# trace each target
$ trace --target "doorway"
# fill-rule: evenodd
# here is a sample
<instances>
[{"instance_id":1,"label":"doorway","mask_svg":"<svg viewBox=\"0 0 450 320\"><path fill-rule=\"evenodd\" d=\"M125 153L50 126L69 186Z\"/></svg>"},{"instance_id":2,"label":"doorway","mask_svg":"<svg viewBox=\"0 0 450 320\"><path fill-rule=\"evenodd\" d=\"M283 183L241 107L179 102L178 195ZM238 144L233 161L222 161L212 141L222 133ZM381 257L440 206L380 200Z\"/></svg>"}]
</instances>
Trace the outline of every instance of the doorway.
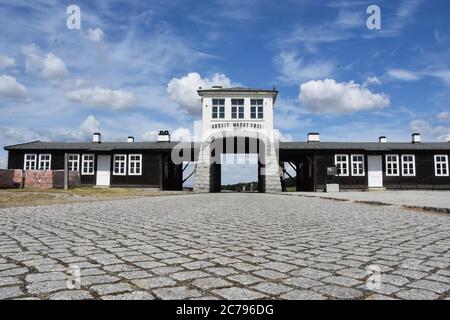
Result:
<instances>
[{"instance_id":1,"label":"doorway","mask_svg":"<svg viewBox=\"0 0 450 320\"><path fill-rule=\"evenodd\" d=\"M382 188L383 186L383 181L382 160L382 156L375 156L369 155L368 158L368 187L371 188Z\"/></svg>"},{"instance_id":2,"label":"doorway","mask_svg":"<svg viewBox=\"0 0 450 320\"><path fill-rule=\"evenodd\" d=\"M99 155L97 158L97 170L96 185L99 186L110 186L111 170L111 156L109 155Z\"/></svg>"}]
</instances>

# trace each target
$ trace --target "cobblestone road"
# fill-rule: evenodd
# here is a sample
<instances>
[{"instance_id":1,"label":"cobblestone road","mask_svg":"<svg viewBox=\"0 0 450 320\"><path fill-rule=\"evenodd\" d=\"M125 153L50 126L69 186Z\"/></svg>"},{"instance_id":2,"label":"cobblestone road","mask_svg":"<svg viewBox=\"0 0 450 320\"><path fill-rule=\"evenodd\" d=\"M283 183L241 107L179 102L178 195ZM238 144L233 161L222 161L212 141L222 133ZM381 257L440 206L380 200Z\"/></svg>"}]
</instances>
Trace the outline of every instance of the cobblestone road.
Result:
<instances>
[{"instance_id":1,"label":"cobblestone road","mask_svg":"<svg viewBox=\"0 0 450 320\"><path fill-rule=\"evenodd\" d=\"M263 194L207 194L158 197L42 207L0 209L0 299L22 298L41 299L224 299L389 299L450 299L450 216L404 210L387 206L380 207L311 198ZM381 270L381 275L373 274L368 278L368 270Z\"/></svg>"}]
</instances>

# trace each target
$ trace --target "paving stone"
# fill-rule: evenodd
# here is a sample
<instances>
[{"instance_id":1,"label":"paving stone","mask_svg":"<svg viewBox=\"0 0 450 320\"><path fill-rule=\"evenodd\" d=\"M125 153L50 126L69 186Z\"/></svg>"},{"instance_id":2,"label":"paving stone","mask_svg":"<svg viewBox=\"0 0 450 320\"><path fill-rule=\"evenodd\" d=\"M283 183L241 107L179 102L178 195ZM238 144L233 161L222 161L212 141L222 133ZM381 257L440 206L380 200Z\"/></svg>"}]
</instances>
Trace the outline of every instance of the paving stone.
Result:
<instances>
[{"instance_id":1,"label":"paving stone","mask_svg":"<svg viewBox=\"0 0 450 320\"><path fill-rule=\"evenodd\" d=\"M288 276L288 275L277 271L264 269L262 270L258 270L253 272L254 275L264 278L272 279L273 280L287 278Z\"/></svg>"},{"instance_id":2,"label":"paving stone","mask_svg":"<svg viewBox=\"0 0 450 320\"><path fill-rule=\"evenodd\" d=\"M156 289L152 292L160 299L165 300L182 300L186 299L199 297L202 295L200 291L183 286L179 287L175 287L165 288Z\"/></svg>"},{"instance_id":3,"label":"paving stone","mask_svg":"<svg viewBox=\"0 0 450 320\"><path fill-rule=\"evenodd\" d=\"M202 269L213 266L215 265L211 263L206 261L193 261L195 262L191 262L183 264L182 263L182 267L191 270Z\"/></svg>"},{"instance_id":4,"label":"paving stone","mask_svg":"<svg viewBox=\"0 0 450 320\"><path fill-rule=\"evenodd\" d=\"M185 270L181 267L157 267L159 268L155 268L151 269L151 272L157 275L164 276L162 275L167 275L181 271Z\"/></svg>"},{"instance_id":5,"label":"paving stone","mask_svg":"<svg viewBox=\"0 0 450 320\"><path fill-rule=\"evenodd\" d=\"M244 274L239 274L235 275L227 276L229 277L227 278L238 283L245 286L253 284L264 281L264 279L250 275Z\"/></svg>"},{"instance_id":6,"label":"paving stone","mask_svg":"<svg viewBox=\"0 0 450 320\"><path fill-rule=\"evenodd\" d=\"M0 272L0 277L4 277L13 276L21 275L27 273L29 270L26 268L15 268L6 270Z\"/></svg>"},{"instance_id":7,"label":"paving stone","mask_svg":"<svg viewBox=\"0 0 450 320\"><path fill-rule=\"evenodd\" d=\"M183 281L195 279L209 276L208 274L202 271L182 271L184 272L180 272L172 274L169 276L179 281Z\"/></svg>"},{"instance_id":8,"label":"paving stone","mask_svg":"<svg viewBox=\"0 0 450 320\"><path fill-rule=\"evenodd\" d=\"M113 283L118 281L121 279L119 278L114 276L106 275L92 275L94 276L89 276L81 277L81 283L83 287L88 286L94 284Z\"/></svg>"},{"instance_id":9,"label":"paving stone","mask_svg":"<svg viewBox=\"0 0 450 320\"><path fill-rule=\"evenodd\" d=\"M411 281L406 278L401 276L389 274L388 275L384 274L381 275L381 280L383 283L387 283L398 286L402 286L407 283Z\"/></svg>"},{"instance_id":10,"label":"paving stone","mask_svg":"<svg viewBox=\"0 0 450 320\"><path fill-rule=\"evenodd\" d=\"M192 282L192 286L193 285L203 290L208 290L214 288L228 287L233 285L232 283L223 279L219 278L209 277L210 278L205 278L197 279Z\"/></svg>"},{"instance_id":11,"label":"paving stone","mask_svg":"<svg viewBox=\"0 0 450 320\"><path fill-rule=\"evenodd\" d=\"M34 282L26 286L27 292L30 294L35 295L49 293L63 289L69 289L65 280L60 280L58 281L50 281Z\"/></svg>"},{"instance_id":12,"label":"paving stone","mask_svg":"<svg viewBox=\"0 0 450 320\"><path fill-rule=\"evenodd\" d=\"M354 289L346 287L339 286L333 285L326 285L324 286L314 287L313 290L321 294L331 296L332 298L345 299L355 299L360 298L364 295L361 291Z\"/></svg>"},{"instance_id":13,"label":"paving stone","mask_svg":"<svg viewBox=\"0 0 450 320\"><path fill-rule=\"evenodd\" d=\"M397 300L397 299L387 296L380 294L374 294L369 296L364 300Z\"/></svg>"},{"instance_id":14,"label":"paving stone","mask_svg":"<svg viewBox=\"0 0 450 320\"><path fill-rule=\"evenodd\" d=\"M62 272L52 272L48 273L40 273L28 274L24 279L28 282L34 282L53 281L62 280L66 280L70 277L68 275Z\"/></svg>"},{"instance_id":15,"label":"paving stone","mask_svg":"<svg viewBox=\"0 0 450 320\"><path fill-rule=\"evenodd\" d=\"M216 275L223 276L225 276L239 273L240 271L237 270L233 268L223 267L217 267L213 268L206 268L205 271L207 271Z\"/></svg>"},{"instance_id":16,"label":"paving stone","mask_svg":"<svg viewBox=\"0 0 450 320\"><path fill-rule=\"evenodd\" d=\"M254 300L261 299L267 295L261 293L242 288L238 288L234 287L232 288L219 289L212 291L215 293L228 300Z\"/></svg>"},{"instance_id":17,"label":"paving stone","mask_svg":"<svg viewBox=\"0 0 450 320\"><path fill-rule=\"evenodd\" d=\"M284 279L283 282L289 285L304 289L307 289L316 286L323 285L323 283L315 280L302 277L294 277L292 278Z\"/></svg>"},{"instance_id":18,"label":"paving stone","mask_svg":"<svg viewBox=\"0 0 450 320\"><path fill-rule=\"evenodd\" d=\"M16 298L24 295L24 292L17 286L13 286L15 287L1 287L0 290L0 300L7 299Z\"/></svg>"},{"instance_id":19,"label":"paving stone","mask_svg":"<svg viewBox=\"0 0 450 320\"><path fill-rule=\"evenodd\" d=\"M282 293L284 293L292 290L294 288L277 283L267 282L263 282L251 287L251 289L263 292L263 293L276 296Z\"/></svg>"},{"instance_id":20,"label":"paving stone","mask_svg":"<svg viewBox=\"0 0 450 320\"><path fill-rule=\"evenodd\" d=\"M109 295L101 297L102 300L151 300L155 299L150 293L143 291L135 291L133 292L115 295Z\"/></svg>"},{"instance_id":21,"label":"paving stone","mask_svg":"<svg viewBox=\"0 0 450 320\"><path fill-rule=\"evenodd\" d=\"M271 262L267 263L261 264L262 267L275 270L281 272L285 272L283 273L289 272L293 270L298 269L298 266L293 265L284 263L282 262Z\"/></svg>"},{"instance_id":22,"label":"paving stone","mask_svg":"<svg viewBox=\"0 0 450 320\"><path fill-rule=\"evenodd\" d=\"M50 300L84 300L93 299L92 295L87 291L81 290L66 290L68 291L63 291L52 294L49 297Z\"/></svg>"},{"instance_id":23,"label":"paving stone","mask_svg":"<svg viewBox=\"0 0 450 320\"><path fill-rule=\"evenodd\" d=\"M313 279L320 279L332 275L332 273L324 271L311 268L303 268L305 269L296 270L289 273L294 276L305 277Z\"/></svg>"},{"instance_id":24,"label":"paving stone","mask_svg":"<svg viewBox=\"0 0 450 320\"><path fill-rule=\"evenodd\" d=\"M420 280L411 283L406 286L410 287L428 290L437 293L442 294L450 290L450 284L446 284L434 281L424 280Z\"/></svg>"},{"instance_id":25,"label":"paving stone","mask_svg":"<svg viewBox=\"0 0 450 320\"><path fill-rule=\"evenodd\" d=\"M327 299L326 297L313 291L307 290L293 290L283 294L278 298L289 300L323 300Z\"/></svg>"},{"instance_id":26,"label":"paving stone","mask_svg":"<svg viewBox=\"0 0 450 320\"><path fill-rule=\"evenodd\" d=\"M18 278L14 277L1 277L0 280L0 286L12 285L21 283L21 282Z\"/></svg>"},{"instance_id":27,"label":"paving stone","mask_svg":"<svg viewBox=\"0 0 450 320\"><path fill-rule=\"evenodd\" d=\"M154 278L140 279L132 280L131 282L137 286L143 289L151 289L170 286L174 286L177 282L168 277L152 277Z\"/></svg>"},{"instance_id":28,"label":"paving stone","mask_svg":"<svg viewBox=\"0 0 450 320\"><path fill-rule=\"evenodd\" d=\"M396 293L395 295L400 298L408 300L434 300L439 298L439 295L430 291L418 289L411 289L409 290L403 290Z\"/></svg>"},{"instance_id":29,"label":"paving stone","mask_svg":"<svg viewBox=\"0 0 450 320\"><path fill-rule=\"evenodd\" d=\"M166 266L165 264L160 262L154 261L146 261L142 262L135 262L134 264L142 268L147 269L151 269L159 267L163 267Z\"/></svg>"},{"instance_id":30,"label":"paving stone","mask_svg":"<svg viewBox=\"0 0 450 320\"><path fill-rule=\"evenodd\" d=\"M98 294L103 295L107 295L115 293L119 293L129 291L133 291L132 287L129 285L125 283L115 283L113 284L101 284L90 287L90 289L96 291Z\"/></svg>"},{"instance_id":31,"label":"paving stone","mask_svg":"<svg viewBox=\"0 0 450 320\"><path fill-rule=\"evenodd\" d=\"M329 276L331 277L326 277L320 280L323 282L342 286L351 287L361 283L363 282L347 277L343 276Z\"/></svg>"},{"instance_id":32,"label":"paving stone","mask_svg":"<svg viewBox=\"0 0 450 320\"><path fill-rule=\"evenodd\" d=\"M125 271L127 272L122 272L117 275L126 279L135 279L151 277L153 275L145 271Z\"/></svg>"}]
</instances>

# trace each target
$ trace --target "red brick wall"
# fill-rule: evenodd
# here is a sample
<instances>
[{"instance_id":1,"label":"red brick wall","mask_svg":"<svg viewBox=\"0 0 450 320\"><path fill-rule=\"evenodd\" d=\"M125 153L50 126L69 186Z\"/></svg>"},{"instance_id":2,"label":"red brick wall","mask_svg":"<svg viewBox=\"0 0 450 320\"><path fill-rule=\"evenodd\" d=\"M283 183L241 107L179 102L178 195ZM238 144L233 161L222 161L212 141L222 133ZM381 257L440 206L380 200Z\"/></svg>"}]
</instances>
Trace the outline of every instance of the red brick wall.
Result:
<instances>
[{"instance_id":1,"label":"red brick wall","mask_svg":"<svg viewBox=\"0 0 450 320\"><path fill-rule=\"evenodd\" d=\"M41 171L29 170L25 171L19 170L0 170L0 189L13 188L20 188L22 185L22 175L23 177L23 187L28 188L39 188L43 189L60 188L64 188L64 171ZM77 172L69 172L69 187L79 187L81 183L80 180L80 174Z\"/></svg>"},{"instance_id":2,"label":"red brick wall","mask_svg":"<svg viewBox=\"0 0 450 320\"><path fill-rule=\"evenodd\" d=\"M11 170L6 170L0 169L0 189L7 189L20 188L22 184L22 170L13 169Z\"/></svg>"}]
</instances>

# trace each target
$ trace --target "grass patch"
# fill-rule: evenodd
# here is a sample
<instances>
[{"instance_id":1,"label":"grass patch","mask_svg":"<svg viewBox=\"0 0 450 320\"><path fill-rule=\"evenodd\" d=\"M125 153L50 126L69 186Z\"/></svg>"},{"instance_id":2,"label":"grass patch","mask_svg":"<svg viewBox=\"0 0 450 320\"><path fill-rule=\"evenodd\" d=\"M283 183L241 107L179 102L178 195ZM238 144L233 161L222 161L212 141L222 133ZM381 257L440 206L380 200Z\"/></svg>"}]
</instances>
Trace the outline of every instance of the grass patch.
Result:
<instances>
[{"instance_id":1,"label":"grass patch","mask_svg":"<svg viewBox=\"0 0 450 320\"><path fill-rule=\"evenodd\" d=\"M110 199L119 199L135 197L142 197L166 195L180 192L162 192L156 189L122 188L105 188L85 187L83 188L76 188L67 190L61 189L20 189L0 190L0 208L11 207L24 206L45 205L69 203Z\"/></svg>"}]
</instances>

